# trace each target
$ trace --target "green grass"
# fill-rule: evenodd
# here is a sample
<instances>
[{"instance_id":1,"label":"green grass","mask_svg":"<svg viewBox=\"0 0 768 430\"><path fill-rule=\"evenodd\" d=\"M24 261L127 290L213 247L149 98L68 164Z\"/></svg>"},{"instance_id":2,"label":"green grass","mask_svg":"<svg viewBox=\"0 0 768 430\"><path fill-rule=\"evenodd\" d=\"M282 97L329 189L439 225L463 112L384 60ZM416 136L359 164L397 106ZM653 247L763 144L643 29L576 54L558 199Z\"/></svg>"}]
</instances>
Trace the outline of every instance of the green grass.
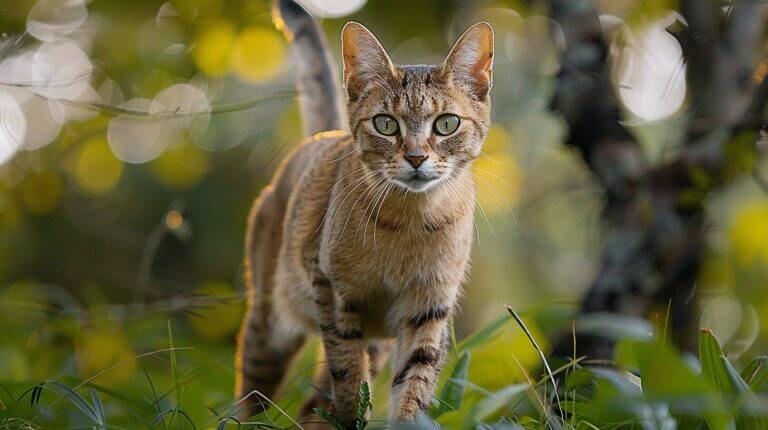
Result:
<instances>
[{"instance_id":1,"label":"green grass","mask_svg":"<svg viewBox=\"0 0 768 430\"><path fill-rule=\"evenodd\" d=\"M768 430L768 357L758 357L744 363L731 363L711 331L700 332L698 357L677 351L660 336L645 333L642 321L629 320L622 326L621 320L608 316L576 323L590 332L603 330L621 338L612 367L590 365L583 359L549 365L546 356L547 345L533 318L524 318L512 311L453 347L428 414L419 417L416 423L400 427L408 429L667 429ZM318 341L311 340L294 363L283 397L264 400L272 405L268 411L241 423L234 418L239 405L228 398L232 375L222 378L219 367L230 364L213 365L203 346L182 346L174 326L167 320L164 346L110 366L83 381L64 376L35 383L14 382L0 385L0 428L77 428L116 429L249 428L278 429L299 428L295 415L303 400L311 394L311 378ZM362 385L357 429L380 429L386 426L390 372L386 371L370 386ZM129 380L110 386L101 383L104 377L131 362L140 367ZM335 419L324 410L318 412L328 423ZM367 423L363 418L369 408L372 416Z\"/></svg>"}]
</instances>

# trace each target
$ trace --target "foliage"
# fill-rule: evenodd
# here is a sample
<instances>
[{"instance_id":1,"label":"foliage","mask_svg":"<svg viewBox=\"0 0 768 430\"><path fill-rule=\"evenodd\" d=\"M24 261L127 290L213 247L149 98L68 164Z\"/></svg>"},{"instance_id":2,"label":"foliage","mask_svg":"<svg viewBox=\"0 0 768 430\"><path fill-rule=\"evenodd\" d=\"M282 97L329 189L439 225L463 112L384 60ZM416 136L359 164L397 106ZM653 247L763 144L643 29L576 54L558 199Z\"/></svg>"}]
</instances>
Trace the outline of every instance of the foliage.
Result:
<instances>
[{"instance_id":1,"label":"foliage","mask_svg":"<svg viewBox=\"0 0 768 430\"><path fill-rule=\"evenodd\" d=\"M512 356L528 342L540 343L524 334L535 332L533 320L506 316L457 345L457 352L445 367L444 378L433 400L429 415L420 416L416 423L396 427L407 429L599 429L632 428L652 430L709 428L714 430L731 429L759 430L768 428L768 357L756 357L742 366L728 358L711 330L701 330L699 337L699 358L678 352L661 338L654 336L641 339L634 337L625 339L612 366L590 364L582 359L572 360L541 374L527 373L542 367L540 363L527 363L524 381L509 379L497 380L496 388L490 389L477 382L500 377L498 372L487 375L472 372L474 357L489 344ZM138 392L100 386L88 381L78 383L49 380L18 392L23 386L2 386L0 428L37 428L51 425L88 426L96 428L135 427L141 423L144 427L170 429L215 426L219 429L239 427L270 429L297 428L303 421L294 421L289 415L295 414L300 402L311 394L307 386L297 394L290 389L265 412L246 421L236 420L237 404L231 404L221 413L208 404L207 419L194 410L203 406L194 399L187 400L191 393L216 389L190 377L195 369L184 367L179 359L192 350L177 348L169 323L167 334L168 348L163 351L169 358L171 379L159 385L146 373L146 385ZM388 375L382 375L371 388L366 382L360 385L356 430L384 428L387 411L387 398L372 396L380 385L388 384ZM314 355L311 347L294 367L290 386L307 371L299 368ZM316 414L336 429L344 428L327 410L315 409ZM519 333L521 342L495 343L509 332ZM617 331L618 320L608 320L603 327L608 333ZM636 321L629 321L625 330L631 334ZM596 323L590 321L590 333L600 329ZM368 410L375 412L369 422L365 417Z\"/></svg>"}]
</instances>

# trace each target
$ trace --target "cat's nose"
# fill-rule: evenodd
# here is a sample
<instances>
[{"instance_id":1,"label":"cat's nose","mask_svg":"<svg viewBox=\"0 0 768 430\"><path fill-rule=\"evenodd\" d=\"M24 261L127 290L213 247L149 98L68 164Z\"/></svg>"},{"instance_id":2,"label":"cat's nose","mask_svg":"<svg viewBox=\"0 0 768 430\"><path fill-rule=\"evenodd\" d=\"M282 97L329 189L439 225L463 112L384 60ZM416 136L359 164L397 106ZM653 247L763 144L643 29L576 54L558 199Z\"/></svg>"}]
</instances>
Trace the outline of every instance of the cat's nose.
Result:
<instances>
[{"instance_id":1,"label":"cat's nose","mask_svg":"<svg viewBox=\"0 0 768 430\"><path fill-rule=\"evenodd\" d=\"M409 152L404 155L404 157L413 168L416 169L429 157L422 152Z\"/></svg>"}]
</instances>

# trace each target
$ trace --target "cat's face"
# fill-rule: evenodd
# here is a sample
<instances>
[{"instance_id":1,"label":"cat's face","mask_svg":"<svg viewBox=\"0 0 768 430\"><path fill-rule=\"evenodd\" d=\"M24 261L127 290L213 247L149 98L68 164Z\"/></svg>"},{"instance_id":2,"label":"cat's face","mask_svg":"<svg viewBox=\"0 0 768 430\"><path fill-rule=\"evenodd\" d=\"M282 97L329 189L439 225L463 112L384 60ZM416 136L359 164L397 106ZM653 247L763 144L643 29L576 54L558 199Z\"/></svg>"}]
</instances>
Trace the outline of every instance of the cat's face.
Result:
<instances>
[{"instance_id":1,"label":"cat's face","mask_svg":"<svg viewBox=\"0 0 768 430\"><path fill-rule=\"evenodd\" d=\"M487 23L480 23L469 29L458 41L441 66L398 66L393 64L375 37L364 27L356 23L350 23L345 26L342 36L344 64L344 78L348 101L349 124L363 161L372 177L382 181L389 181L409 191L424 192L468 169L471 162L478 157L490 123L490 100L488 94L492 81L493 31Z\"/></svg>"}]
</instances>

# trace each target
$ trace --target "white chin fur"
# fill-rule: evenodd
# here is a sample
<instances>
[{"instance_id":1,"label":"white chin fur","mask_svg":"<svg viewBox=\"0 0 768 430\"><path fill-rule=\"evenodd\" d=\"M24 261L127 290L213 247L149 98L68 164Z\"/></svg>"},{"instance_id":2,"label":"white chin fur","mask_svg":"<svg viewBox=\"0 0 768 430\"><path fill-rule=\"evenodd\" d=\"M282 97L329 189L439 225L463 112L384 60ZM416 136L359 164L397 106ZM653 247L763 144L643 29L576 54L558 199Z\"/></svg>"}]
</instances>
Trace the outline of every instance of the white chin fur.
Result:
<instances>
[{"instance_id":1,"label":"white chin fur","mask_svg":"<svg viewBox=\"0 0 768 430\"><path fill-rule=\"evenodd\" d=\"M434 187L440 182L439 179L434 179L427 181L403 181L395 178L394 182L399 186L407 190L407 191L419 193L425 192Z\"/></svg>"}]
</instances>

